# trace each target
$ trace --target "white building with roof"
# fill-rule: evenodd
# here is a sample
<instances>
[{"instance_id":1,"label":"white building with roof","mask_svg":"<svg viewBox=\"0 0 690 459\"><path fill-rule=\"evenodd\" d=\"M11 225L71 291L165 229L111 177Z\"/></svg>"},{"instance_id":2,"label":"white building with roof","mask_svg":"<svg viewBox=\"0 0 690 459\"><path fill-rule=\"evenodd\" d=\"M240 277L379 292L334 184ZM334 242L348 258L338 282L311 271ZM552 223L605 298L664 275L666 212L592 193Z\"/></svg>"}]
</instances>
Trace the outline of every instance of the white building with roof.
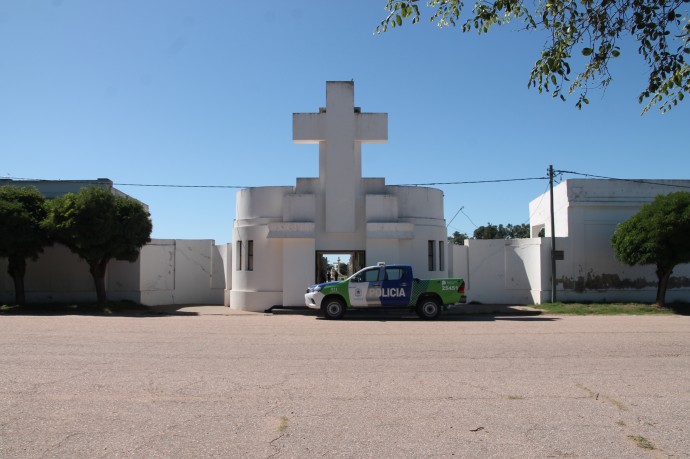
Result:
<instances>
[{"instance_id":1,"label":"white building with roof","mask_svg":"<svg viewBox=\"0 0 690 459\"><path fill-rule=\"evenodd\" d=\"M656 293L657 279L654 266L628 266L616 259L611 243L611 237L618 224L626 221L657 196L677 191L690 191L690 180L624 180L602 179L570 179L554 187L554 225L556 240L556 250L564 252L563 260L557 260L556 276L559 301L637 301L654 302ZM547 237L551 236L549 192L529 202L531 234L534 238L543 228ZM667 295L667 301L690 301L690 265L680 265L674 269Z\"/></svg>"},{"instance_id":2,"label":"white building with roof","mask_svg":"<svg viewBox=\"0 0 690 459\"><path fill-rule=\"evenodd\" d=\"M226 304L233 308L259 312L276 305L292 306L303 305L305 287L318 281L326 281L328 255L341 256L348 261L348 273L380 261L412 264L417 277L443 277L447 275L446 261L447 239L443 207L443 193L435 188L385 185L385 178L362 178L361 144L386 142L388 137L387 113L364 113L354 105L354 82L326 82L326 107L320 108L318 113L293 113L293 141L299 144L318 144L319 158L319 178L298 178L295 186L258 187L240 190L237 194L233 238L231 286L226 291Z\"/></svg>"}]
</instances>

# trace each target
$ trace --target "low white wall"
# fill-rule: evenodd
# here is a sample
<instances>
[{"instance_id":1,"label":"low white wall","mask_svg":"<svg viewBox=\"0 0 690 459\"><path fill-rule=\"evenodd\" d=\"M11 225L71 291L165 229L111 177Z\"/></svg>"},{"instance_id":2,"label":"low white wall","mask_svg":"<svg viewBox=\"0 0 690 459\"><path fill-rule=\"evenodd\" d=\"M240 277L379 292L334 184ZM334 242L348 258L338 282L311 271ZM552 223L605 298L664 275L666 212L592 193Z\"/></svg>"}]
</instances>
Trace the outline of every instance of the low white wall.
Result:
<instances>
[{"instance_id":1,"label":"low white wall","mask_svg":"<svg viewBox=\"0 0 690 459\"><path fill-rule=\"evenodd\" d=\"M223 258L219 247L215 245L213 240L165 240L157 239L143 247L140 255L141 267L141 303L149 305L174 304L200 304L223 305L226 275L223 264Z\"/></svg>"},{"instance_id":2,"label":"low white wall","mask_svg":"<svg viewBox=\"0 0 690 459\"><path fill-rule=\"evenodd\" d=\"M459 245L449 242L448 244L447 253L448 277L453 278L461 278L465 280L466 285L466 289L469 288L469 251L467 245Z\"/></svg>"},{"instance_id":3,"label":"low white wall","mask_svg":"<svg viewBox=\"0 0 690 459\"><path fill-rule=\"evenodd\" d=\"M538 238L532 239L500 240L466 240L468 262L468 270L466 278L466 292L469 302L475 302L487 304L534 304L534 286L541 283L542 274L540 266L543 239ZM460 268L456 262L454 257L454 269Z\"/></svg>"},{"instance_id":4,"label":"low white wall","mask_svg":"<svg viewBox=\"0 0 690 459\"><path fill-rule=\"evenodd\" d=\"M97 301L94 282L86 262L73 253L66 247L59 244L44 249L44 253L35 261L28 260L25 277L25 292L27 303L88 302L93 302ZM109 299L139 301L139 276L139 260L133 263L113 260L109 264L105 282ZM7 274L7 259L0 257L0 303L12 303L15 298L13 279Z\"/></svg>"},{"instance_id":5,"label":"low white wall","mask_svg":"<svg viewBox=\"0 0 690 459\"><path fill-rule=\"evenodd\" d=\"M212 240L163 240L157 239L143 247L138 260L134 262L111 260L106 276L106 288L109 300L128 300L149 305L172 304L223 304L223 294L227 277L225 272L222 251L225 247L217 247ZM68 302L96 302L96 296L94 284L87 264L64 246L57 244L47 248L37 261L28 261L25 279L25 290L27 302L34 303ZM0 302L7 303L14 301L14 286L12 278L7 274L7 260L3 258L0 262Z\"/></svg>"}]
</instances>

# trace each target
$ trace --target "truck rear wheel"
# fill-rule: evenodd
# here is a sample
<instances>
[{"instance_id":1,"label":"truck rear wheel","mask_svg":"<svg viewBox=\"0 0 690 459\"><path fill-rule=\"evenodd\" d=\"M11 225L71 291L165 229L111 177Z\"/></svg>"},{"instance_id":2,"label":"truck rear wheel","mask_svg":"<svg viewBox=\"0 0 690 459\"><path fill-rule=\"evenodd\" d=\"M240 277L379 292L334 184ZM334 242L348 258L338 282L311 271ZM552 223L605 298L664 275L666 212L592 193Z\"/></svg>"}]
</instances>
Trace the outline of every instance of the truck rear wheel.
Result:
<instances>
[{"instance_id":1,"label":"truck rear wheel","mask_svg":"<svg viewBox=\"0 0 690 459\"><path fill-rule=\"evenodd\" d=\"M336 297L327 298L323 309L325 318L334 320L342 318L345 312L345 304L342 299Z\"/></svg>"},{"instance_id":2,"label":"truck rear wheel","mask_svg":"<svg viewBox=\"0 0 690 459\"><path fill-rule=\"evenodd\" d=\"M441 312L441 307L439 301L432 297L426 297L422 298L418 304L416 311L419 317L426 320L431 320L435 319L439 317Z\"/></svg>"}]
</instances>

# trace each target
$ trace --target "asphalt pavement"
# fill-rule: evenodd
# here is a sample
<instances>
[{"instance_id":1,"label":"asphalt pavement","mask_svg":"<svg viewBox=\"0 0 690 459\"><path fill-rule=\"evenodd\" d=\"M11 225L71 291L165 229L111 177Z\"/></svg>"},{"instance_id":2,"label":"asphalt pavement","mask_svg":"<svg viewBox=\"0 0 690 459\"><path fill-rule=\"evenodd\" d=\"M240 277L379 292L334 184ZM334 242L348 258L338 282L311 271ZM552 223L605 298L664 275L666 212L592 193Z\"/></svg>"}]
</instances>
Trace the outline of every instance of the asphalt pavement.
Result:
<instances>
[{"instance_id":1,"label":"asphalt pavement","mask_svg":"<svg viewBox=\"0 0 690 459\"><path fill-rule=\"evenodd\" d=\"M234 457L264 458L357 457L540 457L690 457L690 316L622 316L600 317L547 316L536 313L449 314L439 321L427 322L410 315L354 314L341 321L326 321L309 313L245 313L224 308L185 306L154 314L126 317L60 316L0 316L0 458L145 457L149 458Z\"/></svg>"}]
</instances>

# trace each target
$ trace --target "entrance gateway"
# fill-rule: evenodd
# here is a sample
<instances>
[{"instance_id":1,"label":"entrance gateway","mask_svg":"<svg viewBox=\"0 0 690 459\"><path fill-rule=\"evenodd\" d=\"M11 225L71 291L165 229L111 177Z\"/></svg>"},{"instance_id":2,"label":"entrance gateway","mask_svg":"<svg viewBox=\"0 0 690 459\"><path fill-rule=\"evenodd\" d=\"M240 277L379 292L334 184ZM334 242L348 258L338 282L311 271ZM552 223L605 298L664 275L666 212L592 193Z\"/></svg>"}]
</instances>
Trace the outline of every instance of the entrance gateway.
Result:
<instances>
[{"instance_id":1,"label":"entrance gateway","mask_svg":"<svg viewBox=\"0 0 690 459\"><path fill-rule=\"evenodd\" d=\"M316 276L314 284L345 279L365 267L366 256L364 251L316 251Z\"/></svg>"},{"instance_id":2,"label":"entrance gateway","mask_svg":"<svg viewBox=\"0 0 690 459\"><path fill-rule=\"evenodd\" d=\"M362 178L362 144L388 142L387 113L365 113L354 105L354 82L326 82L326 106L319 108L318 112L293 114L293 139L296 144L318 144L319 177L313 178L297 178L296 185L248 188L238 191L233 229L232 259L229 263L232 287L226 294L226 304L233 308L254 311L262 311L276 305L299 306L303 304L305 287L327 280L329 275L338 277L349 275L363 267L381 262L411 264L419 275L425 277L446 277L447 271L445 260L446 236L442 192L434 187L386 186L384 178ZM426 151L424 162L431 162ZM304 161L315 161L307 157Z\"/></svg>"}]
</instances>

